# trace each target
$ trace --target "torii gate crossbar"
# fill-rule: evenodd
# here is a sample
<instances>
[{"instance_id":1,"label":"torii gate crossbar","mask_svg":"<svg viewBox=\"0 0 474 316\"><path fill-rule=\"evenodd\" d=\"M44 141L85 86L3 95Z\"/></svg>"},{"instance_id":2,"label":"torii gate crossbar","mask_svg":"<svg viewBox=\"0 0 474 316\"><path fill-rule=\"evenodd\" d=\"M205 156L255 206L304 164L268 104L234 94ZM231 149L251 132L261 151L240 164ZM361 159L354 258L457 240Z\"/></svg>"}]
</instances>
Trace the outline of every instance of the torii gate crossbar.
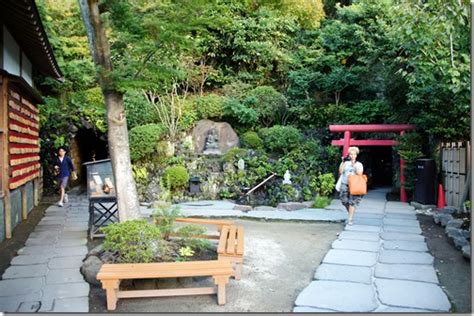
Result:
<instances>
[{"instance_id":1,"label":"torii gate crossbar","mask_svg":"<svg viewBox=\"0 0 474 316\"><path fill-rule=\"evenodd\" d=\"M361 124L359 125L329 125L329 131L335 133L340 132L344 132L344 138L339 140L332 140L332 146L343 146L343 157L347 155L350 146L394 146L398 144L397 141L388 139L384 140L377 139L359 140L355 140L351 138L351 133L358 132L399 132L402 137L406 131L414 130L415 126L408 124ZM407 202L407 197L405 189L404 160L400 157L400 198L401 202Z\"/></svg>"}]
</instances>

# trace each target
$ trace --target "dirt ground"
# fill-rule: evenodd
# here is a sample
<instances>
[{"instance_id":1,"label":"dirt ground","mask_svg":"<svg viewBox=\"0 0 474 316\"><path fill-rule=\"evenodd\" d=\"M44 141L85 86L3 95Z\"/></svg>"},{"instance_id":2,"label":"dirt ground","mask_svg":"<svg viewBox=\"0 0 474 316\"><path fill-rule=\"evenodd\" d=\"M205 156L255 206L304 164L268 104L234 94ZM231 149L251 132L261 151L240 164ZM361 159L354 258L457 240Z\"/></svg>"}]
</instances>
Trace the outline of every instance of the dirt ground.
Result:
<instances>
[{"instance_id":1,"label":"dirt ground","mask_svg":"<svg viewBox=\"0 0 474 316\"><path fill-rule=\"evenodd\" d=\"M445 228L435 224L431 216L423 215L417 215L423 234L426 238L428 247L431 253L434 257L434 267L438 271L438 276L440 283L450 299L452 306L452 311L458 313L472 313L471 280L471 262L463 257L461 251L457 250L453 245L449 243L445 233Z\"/></svg>"},{"instance_id":2,"label":"dirt ground","mask_svg":"<svg viewBox=\"0 0 474 316\"><path fill-rule=\"evenodd\" d=\"M227 304L222 307L217 305L215 296L204 296L146 299L126 299L119 301L117 312L285 312L291 311L296 297L311 281L316 268L342 228L342 224L334 223L272 222L243 220L238 222L246 228L246 260L243 277L240 281L231 280L228 286ZM430 251L435 258L435 267L439 272L439 279L450 299L455 313L471 313L471 262L462 257L461 252L455 249L448 241L444 233L444 228L434 224L432 217L423 215L417 215ZM51 200L43 200L43 202L31 212L29 218L15 228L12 239L0 242L0 275L3 273L42 217ZM100 288L91 286L90 301L90 312L105 312L105 294Z\"/></svg>"},{"instance_id":3,"label":"dirt ground","mask_svg":"<svg viewBox=\"0 0 474 316\"><path fill-rule=\"evenodd\" d=\"M223 306L217 305L216 295L191 296L162 298L128 299L119 300L116 312L287 312L291 312L297 295L310 283L317 267L344 226L340 223L267 222L263 221L237 220L238 224L243 225L245 230L245 261L242 279L238 281L232 279L227 286L227 303ZM97 287L91 287L90 302L90 312L106 312L104 291Z\"/></svg>"}]
</instances>

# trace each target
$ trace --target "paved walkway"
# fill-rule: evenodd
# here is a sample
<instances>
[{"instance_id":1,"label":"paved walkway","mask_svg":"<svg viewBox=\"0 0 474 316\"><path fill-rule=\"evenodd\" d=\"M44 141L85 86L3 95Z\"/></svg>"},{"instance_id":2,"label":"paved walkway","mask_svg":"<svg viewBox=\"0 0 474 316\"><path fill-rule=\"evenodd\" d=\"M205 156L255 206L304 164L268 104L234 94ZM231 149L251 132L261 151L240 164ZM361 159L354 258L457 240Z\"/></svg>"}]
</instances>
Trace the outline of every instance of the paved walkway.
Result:
<instances>
[{"instance_id":1,"label":"paved walkway","mask_svg":"<svg viewBox=\"0 0 474 316\"><path fill-rule=\"evenodd\" d=\"M430 255L413 208L406 203L385 201L385 191L370 191L363 200L354 217L354 225L345 227L315 272L314 279L296 298L294 312L447 312L451 307L448 297L441 288L433 264L434 258Z\"/></svg>"},{"instance_id":2,"label":"paved walkway","mask_svg":"<svg viewBox=\"0 0 474 316\"><path fill-rule=\"evenodd\" d=\"M352 226L347 226L334 243L316 272L315 279L297 298L294 312L365 312L369 311L384 312L400 312L449 311L450 304L440 287L433 266L433 257L429 254L413 209L405 203L385 202L385 191L371 191L363 200ZM88 200L85 195L70 195L71 202L64 207L50 206L46 211L45 216L30 235L25 246L13 260L0 281L0 312L89 312L89 284L85 282L79 270L87 251ZM337 199L326 209L305 209L291 212L262 207L249 212L232 210L235 204L223 201L202 201L180 204L184 216L259 218L287 220L343 221L348 217ZM142 208L142 216L147 217L152 214L150 209Z\"/></svg>"},{"instance_id":3,"label":"paved walkway","mask_svg":"<svg viewBox=\"0 0 474 316\"><path fill-rule=\"evenodd\" d=\"M6 269L0 282L0 311L5 312L89 312L89 306L88 298L89 292L89 285L84 279L79 269L87 252L88 206L87 196L74 196L70 194L70 202L63 207L51 206L47 209L44 217L38 224L27 240L25 245L11 261L11 266Z\"/></svg>"}]
</instances>

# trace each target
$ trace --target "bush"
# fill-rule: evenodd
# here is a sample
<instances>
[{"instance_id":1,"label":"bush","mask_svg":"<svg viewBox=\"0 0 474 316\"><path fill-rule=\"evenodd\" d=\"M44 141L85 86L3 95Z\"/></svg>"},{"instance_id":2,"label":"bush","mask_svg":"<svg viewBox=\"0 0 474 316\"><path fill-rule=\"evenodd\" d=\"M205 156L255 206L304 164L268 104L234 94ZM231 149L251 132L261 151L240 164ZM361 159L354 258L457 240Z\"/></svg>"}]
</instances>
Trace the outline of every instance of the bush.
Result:
<instances>
[{"instance_id":1,"label":"bush","mask_svg":"<svg viewBox=\"0 0 474 316\"><path fill-rule=\"evenodd\" d=\"M313 206L313 208L323 208L329 205L330 204L332 199L331 198L326 196L322 196L318 195L315 199Z\"/></svg>"},{"instance_id":2,"label":"bush","mask_svg":"<svg viewBox=\"0 0 474 316\"><path fill-rule=\"evenodd\" d=\"M132 160L135 161L145 158L156 151L158 142L166 133L166 130L163 125L159 124L147 124L132 128L129 133L130 155Z\"/></svg>"},{"instance_id":3,"label":"bush","mask_svg":"<svg viewBox=\"0 0 474 316\"><path fill-rule=\"evenodd\" d=\"M119 253L119 262L124 263L147 263L155 261L157 253L165 254L167 251L165 244L161 243L162 239L162 234L158 227L144 220L133 220L111 224L100 229L106 234L104 244L104 250Z\"/></svg>"},{"instance_id":4,"label":"bush","mask_svg":"<svg viewBox=\"0 0 474 316\"><path fill-rule=\"evenodd\" d=\"M188 185L189 180L189 176L188 172L185 167L181 166L173 166L168 168L167 168L164 173L162 179L164 182L166 187L171 190L183 189L184 188Z\"/></svg>"},{"instance_id":5,"label":"bush","mask_svg":"<svg viewBox=\"0 0 474 316\"><path fill-rule=\"evenodd\" d=\"M223 107L223 112L225 116L232 120L234 120L243 125L249 126L251 127L255 126L258 122L258 112L255 110L246 106L236 99L230 98L224 102Z\"/></svg>"},{"instance_id":6,"label":"bush","mask_svg":"<svg viewBox=\"0 0 474 316\"><path fill-rule=\"evenodd\" d=\"M128 128L130 129L137 126L149 124L158 122L158 117L154 108L151 103L146 100L142 93L138 92L127 92L124 96L124 103L126 111L127 123Z\"/></svg>"},{"instance_id":7,"label":"bush","mask_svg":"<svg viewBox=\"0 0 474 316\"><path fill-rule=\"evenodd\" d=\"M326 173L324 174L319 174L317 178L316 190L319 194L320 195L326 197L330 196L333 192L335 187L335 179L333 174L331 173Z\"/></svg>"},{"instance_id":8,"label":"bush","mask_svg":"<svg viewBox=\"0 0 474 316\"><path fill-rule=\"evenodd\" d=\"M203 96L194 98L193 105L198 115L199 119L215 119L213 118L220 119L223 115L223 106L225 98L215 94L211 94Z\"/></svg>"},{"instance_id":9,"label":"bush","mask_svg":"<svg viewBox=\"0 0 474 316\"><path fill-rule=\"evenodd\" d=\"M248 131L241 136L241 141L244 147L250 148L253 149L259 149L263 147L263 140L259 137L257 133L252 131Z\"/></svg>"},{"instance_id":10,"label":"bush","mask_svg":"<svg viewBox=\"0 0 474 316\"><path fill-rule=\"evenodd\" d=\"M280 153L286 153L300 144L302 137L302 135L298 129L294 127L290 126L284 126L276 125L269 128L263 128L259 130L259 134L261 137L267 149L273 152Z\"/></svg>"},{"instance_id":11,"label":"bush","mask_svg":"<svg viewBox=\"0 0 474 316\"><path fill-rule=\"evenodd\" d=\"M283 124L286 118L288 106L285 96L270 86L260 86L248 92L244 102L245 105L256 110L258 114L259 121L265 126L270 126L275 123L279 124Z\"/></svg>"}]
</instances>

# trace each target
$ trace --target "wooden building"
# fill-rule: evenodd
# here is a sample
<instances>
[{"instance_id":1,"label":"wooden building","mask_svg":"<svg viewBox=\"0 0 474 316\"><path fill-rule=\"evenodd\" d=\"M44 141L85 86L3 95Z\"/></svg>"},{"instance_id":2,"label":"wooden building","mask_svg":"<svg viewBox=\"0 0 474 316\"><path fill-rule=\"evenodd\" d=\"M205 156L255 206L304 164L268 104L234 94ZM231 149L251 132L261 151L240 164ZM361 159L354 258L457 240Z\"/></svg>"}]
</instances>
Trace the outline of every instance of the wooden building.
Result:
<instances>
[{"instance_id":1,"label":"wooden building","mask_svg":"<svg viewBox=\"0 0 474 316\"><path fill-rule=\"evenodd\" d=\"M42 104L42 98L34 86L33 76L38 73L62 80L62 75L55 59L36 6L34 0L1 0L0 5L0 241L11 238L13 229L23 220L27 219L29 213L39 200L42 189L41 178L39 131L39 113L38 104Z\"/></svg>"}]
</instances>

